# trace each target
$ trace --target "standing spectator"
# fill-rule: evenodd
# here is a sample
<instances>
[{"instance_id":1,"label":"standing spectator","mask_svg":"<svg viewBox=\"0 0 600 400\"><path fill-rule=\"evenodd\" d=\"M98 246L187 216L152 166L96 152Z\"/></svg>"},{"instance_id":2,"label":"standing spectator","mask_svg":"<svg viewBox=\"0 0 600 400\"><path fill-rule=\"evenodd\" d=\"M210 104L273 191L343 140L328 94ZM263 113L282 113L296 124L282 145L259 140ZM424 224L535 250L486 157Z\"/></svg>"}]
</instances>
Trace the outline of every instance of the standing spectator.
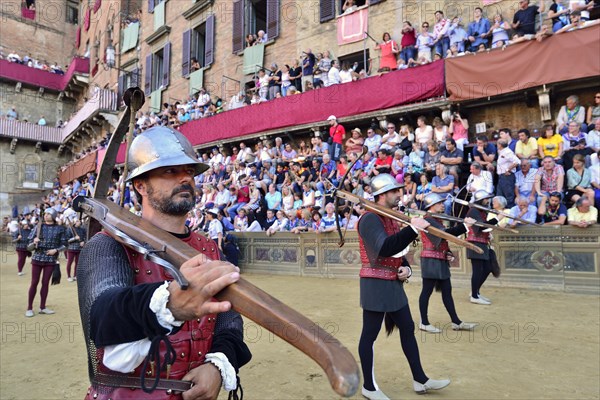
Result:
<instances>
[{"instance_id":1,"label":"standing spectator","mask_svg":"<svg viewBox=\"0 0 600 400\"><path fill-rule=\"evenodd\" d=\"M18 120L18 115L15 109L15 107L12 107L10 111L7 112L6 117L9 120Z\"/></svg>"},{"instance_id":2,"label":"standing spectator","mask_svg":"<svg viewBox=\"0 0 600 400\"><path fill-rule=\"evenodd\" d=\"M488 171L483 169L482 165L478 162L472 162L470 166L470 170L471 174L468 176L466 187L468 192L472 193L476 193L478 191L483 190L488 193L493 193L494 191L493 179L492 174Z\"/></svg>"},{"instance_id":3,"label":"standing spectator","mask_svg":"<svg viewBox=\"0 0 600 400\"><path fill-rule=\"evenodd\" d=\"M432 56L431 51L434 44L434 39L433 35L429 33L429 23L423 21L421 32L416 39L416 46L418 50L418 60L423 59L428 62L432 62Z\"/></svg>"},{"instance_id":4,"label":"standing spectator","mask_svg":"<svg viewBox=\"0 0 600 400\"><path fill-rule=\"evenodd\" d=\"M442 57L446 57L450 46L450 41L448 33L449 28L451 24L450 20L445 18L443 11L439 10L434 13L436 21L433 31L434 45L435 53L440 54Z\"/></svg>"},{"instance_id":5,"label":"standing spectator","mask_svg":"<svg viewBox=\"0 0 600 400\"><path fill-rule=\"evenodd\" d=\"M592 225L596 224L598 216L598 211L591 203L586 197L580 197L575 203L573 207L568 210L568 224L577 227L586 228Z\"/></svg>"},{"instance_id":6,"label":"standing spectator","mask_svg":"<svg viewBox=\"0 0 600 400\"><path fill-rule=\"evenodd\" d=\"M465 50L465 42L468 38L468 36L459 17L454 17L448 31L450 42L450 46L456 46L456 51L459 53L463 53Z\"/></svg>"},{"instance_id":7,"label":"standing spectator","mask_svg":"<svg viewBox=\"0 0 600 400\"><path fill-rule=\"evenodd\" d=\"M436 164L436 176L433 177L432 184L432 192L436 193L444 198L445 213L451 216L452 196L455 184L454 177L448 174L448 168L441 164Z\"/></svg>"},{"instance_id":8,"label":"standing spectator","mask_svg":"<svg viewBox=\"0 0 600 400\"><path fill-rule=\"evenodd\" d=\"M340 78L340 83L347 83L352 82L353 78L353 72L350 66L349 62L345 61L342 63L342 67L340 73L339 72Z\"/></svg>"},{"instance_id":9,"label":"standing spectator","mask_svg":"<svg viewBox=\"0 0 600 400\"><path fill-rule=\"evenodd\" d=\"M448 132L451 138L453 138L456 142L457 148L464 152L464 146L469 143L468 130L469 126L467 118L462 118L458 112L453 112L451 121L449 125Z\"/></svg>"},{"instance_id":10,"label":"standing spectator","mask_svg":"<svg viewBox=\"0 0 600 400\"><path fill-rule=\"evenodd\" d=\"M518 130L518 137L519 139L516 145L515 154L520 159L526 159L530 161L533 168L539 168L538 147L536 139L531 137L529 130L525 129Z\"/></svg>"},{"instance_id":11,"label":"standing spectator","mask_svg":"<svg viewBox=\"0 0 600 400\"><path fill-rule=\"evenodd\" d=\"M313 85L313 72L316 60L315 56L309 47L304 53L303 51L304 57L302 63L302 86L304 89L305 82L309 82Z\"/></svg>"},{"instance_id":12,"label":"standing spectator","mask_svg":"<svg viewBox=\"0 0 600 400\"><path fill-rule=\"evenodd\" d=\"M368 152L371 153L376 153L379 149L381 145L382 139L381 135L380 135L376 133L374 128L370 127L367 131L367 137L364 142L364 145L368 148Z\"/></svg>"},{"instance_id":13,"label":"standing spectator","mask_svg":"<svg viewBox=\"0 0 600 400\"><path fill-rule=\"evenodd\" d=\"M342 147L344 138L346 134L345 129L342 125L338 123L337 119L334 115L328 116L328 120L330 127L329 132L329 136L332 138L333 144L331 151L331 158L337 162L342 152Z\"/></svg>"},{"instance_id":14,"label":"standing spectator","mask_svg":"<svg viewBox=\"0 0 600 400\"><path fill-rule=\"evenodd\" d=\"M545 158L546 156L550 156L554 159L556 163L562 164L562 158L564 151L564 143L563 139L561 135L555 132L552 125L545 125L542 132L541 136L537 140L538 148L538 152L541 159Z\"/></svg>"},{"instance_id":15,"label":"standing spectator","mask_svg":"<svg viewBox=\"0 0 600 400\"><path fill-rule=\"evenodd\" d=\"M537 174L537 168L532 168L529 159L521 159L521 169L516 172L515 176L516 180L515 189L515 196L517 197L521 196L527 198L531 204L536 204L536 193L534 189L535 182L535 178Z\"/></svg>"},{"instance_id":16,"label":"standing spectator","mask_svg":"<svg viewBox=\"0 0 600 400\"><path fill-rule=\"evenodd\" d=\"M494 22L487 34L488 37L491 36L492 40L491 48L495 48L504 46L508 44L509 38L509 34L510 26L508 22L504 20L502 14L496 14L494 17Z\"/></svg>"},{"instance_id":17,"label":"standing spectator","mask_svg":"<svg viewBox=\"0 0 600 400\"><path fill-rule=\"evenodd\" d=\"M562 196L560 192L553 192L547 197L546 195L542 195L539 207L538 208L538 217L537 222L546 225L564 225L567 219L567 207L561 202Z\"/></svg>"},{"instance_id":18,"label":"standing spectator","mask_svg":"<svg viewBox=\"0 0 600 400\"><path fill-rule=\"evenodd\" d=\"M298 60L299 59L295 59L293 63L292 67L290 70L290 79L292 86L294 86L297 90L301 92L302 90L302 68Z\"/></svg>"},{"instance_id":19,"label":"standing spectator","mask_svg":"<svg viewBox=\"0 0 600 400\"><path fill-rule=\"evenodd\" d=\"M331 56L329 51L325 51L322 56L319 60L317 67L321 72L321 76L322 84L325 87L329 86L329 83L328 74L332 64Z\"/></svg>"},{"instance_id":20,"label":"standing spectator","mask_svg":"<svg viewBox=\"0 0 600 400\"><path fill-rule=\"evenodd\" d=\"M553 32L555 33L570 23L568 16L570 12L569 6L562 3L568 3L568 0L553 0L553 4L551 5L548 13L548 17L552 19Z\"/></svg>"},{"instance_id":21,"label":"standing spectator","mask_svg":"<svg viewBox=\"0 0 600 400\"><path fill-rule=\"evenodd\" d=\"M498 182L496 193L498 196L502 196L506 198L508 207L514 206L515 194L514 190L516 181L515 175L516 169L520 164L520 160L516 156L508 147L508 143L503 139L497 141L498 149L498 162L497 166Z\"/></svg>"},{"instance_id":22,"label":"standing spectator","mask_svg":"<svg viewBox=\"0 0 600 400\"><path fill-rule=\"evenodd\" d=\"M433 140L435 140L442 151L445 147L446 143L445 143L448 136L448 128L443 122L441 118L436 116L432 121L433 129Z\"/></svg>"},{"instance_id":23,"label":"standing spectator","mask_svg":"<svg viewBox=\"0 0 600 400\"><path fill-rule=\"evenodd\" d=\"M273 63L271 66L271 71L268 80L269 95L268 100L272 100L276 97L277 93L281 93L281 83L282 73L277 64Z\"/></svg>"},{"instance_id":24,"label":"standing spectator","mask_svg":"<svg viewBox=\"0 0 600 400\"><path fill-rule=\"evenodd\" d=\"M415 59L417 55L416 49L415 47L416 43L416 39L415 30L412 25L409 21L404 21L402 31L401 47L400 58L405 62L403 63L407 65L410 59Z\"/></svg>"},{"instance_id":25,"label":"standing spectator","mask_svg":"<svg viewBox=\"0 0 600 400\"><path fill-rule=\"evenodd\" d=\"M561 165L556 165L554 158L550 156L545 156L542 161L542 167L538 169L535 184L535 190L537 195L540 196L544 195L548 198L550 193L555 192L563 193L563 188L565 176L564 170Z\"/></svg>"},{"instance_id":26,"label":"standing spectator","mask_svg":"<svg viewBox=\"0 0 600 400\"><path fill-rule=\"evenodd\" d=\"M530 0L519 0L519 10L514 15L512 25L511 25L517 36L522 37L526 35L535 35L536 31L536 19L539 14L545 12L545 0L539 0L539 6L535 5L530 5Z\"/></svg>"},{"instance_id":27,"label":"standing spectator","mask_svg":"<svg viewBox=\"0 0 600 400\"><path fill-rule=\"evenodd\" d=\"M383 41L377 44L376 49L381 51L380 65L379 72L395 70L397 66L397 62L396 58L400 51L398 44L393 40L388 32L383 33Z\"/></svg>"},{"instance_id":28,"label":"standing spectator","mask_svg":"<svg viewBox=\"0 0 600 400\"><path fill-rule=\"evenodd\" d=\"M328 74L328 82L329 86L331 85L340 84L341 82L340 72L339 67L339 62L338 60L334 60Z\"/></svg>"},{"instance_id":29,"label":"standing spectator","mask_svg":"<svg viewBox=\"0 0 600 400\"><path fill-rule=\"evenodd\" d=\"M557 132L563 135L569 132L569 122L577 122L585 133L587 130L587 126L585 123L585 116L586 118L585 107L579 105L579 97L575 95L572 95L566 98L566 104L561 107L556 120L557 128Z\"/></svg>"},{"instance_id":30,"label":"standing spectator","mask_svg":"<svg viewBox=\"0 0 600 400\"><path fill-rule=\"evenodd\" d=\"M515 206L511 208L510 213L511 217L517 217L532 223L535 223L537 216L537 209L534 205L530 204L529 200L524 197L517 197ZM514 219L509 219L509 225L512 229L519 225L524 224Z\"/></svg>"},{"instance_id":31,"label":"standing spectator","mask_svg":"<svg viewBox=\"0 0 600 400\"><path fill-rule=\"evenodd\" d=\"M494 166L495 161L497 152L496 147L492 144L488 142L488 137L485 135L481 135L477 137L476 144L472 151L473 159L481 164L485 168L490 172L494 172L495 167Z\"/></svg>"},{"instance_id":32,"label":"standing spectator","mask_svg":"<svg viewBox=\"0 0 600 400\"><path fill-rule=\"evenodd\" d=\"M594 129L594 124L599 118L600 120L600 92L597 92L594 97L594 106L590 106L588 109L586 121L589 127L588 132L590 129ZM596 127L596 132L600 129Z\"/></svg>"},{"instance_id":33,"label":"standing spectator","mask_svg":"<svg viewBox=\"0 0 600 400\"><path fill-rule=\"evenodd\" d=\"M281 92L283 97L287 96L287 91L290 86L291 86L290 75L290 66L286 64L283 67L282 71L281 86Z\"/></svg>"},{"instance_id":34,"label":"standing spectator","mask_svg":"<svg viewBox=\"0 0 600 400\"><path fill-rule=\"evenodd\" d=\"M474 11L474 21L469 23L467 33L470 44L469 51L473 52L477 52L478 48L482 43L486 48L488 45L488 33L490 29L490 24L488 20L482 17L483 11L481 7L476 7Z\"/></svg>"}]
</instances>

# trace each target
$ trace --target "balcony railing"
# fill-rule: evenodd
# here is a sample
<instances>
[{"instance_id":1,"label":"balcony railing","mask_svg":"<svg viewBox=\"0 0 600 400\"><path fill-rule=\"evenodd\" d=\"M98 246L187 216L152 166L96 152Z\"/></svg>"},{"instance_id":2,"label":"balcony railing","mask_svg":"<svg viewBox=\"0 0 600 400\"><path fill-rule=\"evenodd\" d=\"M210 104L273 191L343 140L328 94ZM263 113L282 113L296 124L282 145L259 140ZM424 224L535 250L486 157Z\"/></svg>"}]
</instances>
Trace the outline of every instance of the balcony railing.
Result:
<instances>
[{"instance_id":1,"label":"balcony railing","mask_svg":"<svg viewBox=\"0 0 600 400\"><path fill-rule=\"evenodd\" d=\"M58 91L63 91L71 80L74 74L79 73L89 74L89 59L81 57L74 57L64 75L61 75L30 67L17 63L8 62L7 60L0 60L0 79L4 79Z\"/></svg>"},{"instance_id":2,"label":"balcony railing","mask_svg":"<svg viewBox=\"0 0 600 400\"><path fill-rule=\"evenodd\" d=\"M118 108L117 98L117 94L109 90L103 89L99 89L63 128L61 140L63 141L70 137L78 128L81 124L97 113L102 111L111 112L116 112Z\"/></svg>"},{"instance_id":3,"label":"balcony railing","mask_svg":"<svg viewBox=\"0 0 600 400\"><path fill-rule=\"evenodd\" d=\"M46 126L41 126L34 123L30 123L16 120L0 119L0 136L40 142L55 143L62 143L62 130L58 128Z\"/></svg>"}]
</instances>

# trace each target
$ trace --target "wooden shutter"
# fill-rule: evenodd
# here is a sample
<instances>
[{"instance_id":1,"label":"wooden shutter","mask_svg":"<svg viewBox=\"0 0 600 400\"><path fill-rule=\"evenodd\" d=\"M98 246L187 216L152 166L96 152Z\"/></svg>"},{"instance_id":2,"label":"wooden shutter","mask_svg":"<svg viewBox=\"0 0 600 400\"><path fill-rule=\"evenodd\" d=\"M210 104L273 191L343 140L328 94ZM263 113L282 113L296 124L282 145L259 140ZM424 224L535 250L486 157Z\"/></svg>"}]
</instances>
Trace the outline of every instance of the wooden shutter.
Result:
<instances>
[{"instance_id":1,"label":"wooden shutter","mask_svg":"<svg viewBox=\"0 0 600 400\"><path fill-rule=\"evenodd\" d=\"M182 76L186 77L190 74L190 70L191 64L190 66L191 51L190 47L191 43L191 38L192 30L188 30L183 33L182 48Z\"/></svg>"},{"instance_id":2,"label":"wooden shutter","mask_svg":"<svg viewBox=\"0 0 600 400\"><path fill-rule=\"evenodd\" d=\"M205 61L203 67L210 66L214 61L214 54L215 32L215 15L211 13L207 18L205 25Z\"/></svg>"},{"instance_id":3,"label":"wooden shutter","mask_svg":"<svg viewBox=\"0 0 600 400\"><path fill-rule=\"evenodd\" d=\"M148 0L148 11L149 13L153 13L155 5L155 0Z\"/></svg>"},{"instance_id":4,"label":"wooden shutter","mask_svg":"<svg viewBox=\"0 0 600 400\"><path fill-rule=\"evenodd\" d=\"M385 0L370 0L369 3L369 5L372 5L377 4Z\"/></svg>"},{"instance_id":5,"label":"wooden shutter","mask_svg":"<svg viewBox=\"0 0 600 400\"><path fill-rule=\"evenodd\" d=\"M169 42L164 46L163 51L163 77L162 84L165 88L169 85L170 79L170 57L171 43Z\"/></svg>"},{"instance_id":6,"label":"wooden shutter","mask_svg":"<svg viewBox=\"0 0 600 400\"><path fill-rule=\"evenodd\" d=\"M244 47L244 0L238 0L233 3L233 53L238 53L242 51Z\"/></svg>"},{"instance_id":7,"label":"wooden shutter","mask_svg":"<svg viewBox=\"0 0 600 400\"><path fill-rule=\"evenodd\" d=\"M337 0L320 0L320 22L322 23L331 20L335 18L335 1Z\"/></svg>"},{"instance_id":8,"label":"wooden shutter","mask_svg":"<svg viewBox=\"0 0 600 400\"><path fill-rule=\"evenodd\" d=\"M153 54L151 54L146 57L145 70L145 76L144 89L146 96L149 96L152 90L152 70Z\"/></svg>"},{"instance_id":9,"label":"wooden shutter","mask_svg":"<svg viewBox=\"0 0 600 400\"><path fill-rule=\"evenodd\" d=\"M124 93L127 88L125 88L126 76L126 74L122 73L124 74L119 75L118 82L118 105L120 106L123 96Z\"/></svg>"},{"instance_id":10,"label":"wooden shutter","mask_svg":"<svg viewBox=\"0 0 600 400\"><path fill-rule=\"evenodd\" d=\"M140 71L138 68L136 68L132 70L131 75L131 87L135 87L139 88L141 84L141 80Z\"/></svg>"},{"instance_id":11,"label":"wooden shutter","mask_svg":"<svg viewBox=\"0 0 600 400\"><path fill-rule=\"evenodd\" d=\"M280 9L280 0L267 0L267 39L270 40L277 38L279 35Z\"/></svg>"}]
</instances>

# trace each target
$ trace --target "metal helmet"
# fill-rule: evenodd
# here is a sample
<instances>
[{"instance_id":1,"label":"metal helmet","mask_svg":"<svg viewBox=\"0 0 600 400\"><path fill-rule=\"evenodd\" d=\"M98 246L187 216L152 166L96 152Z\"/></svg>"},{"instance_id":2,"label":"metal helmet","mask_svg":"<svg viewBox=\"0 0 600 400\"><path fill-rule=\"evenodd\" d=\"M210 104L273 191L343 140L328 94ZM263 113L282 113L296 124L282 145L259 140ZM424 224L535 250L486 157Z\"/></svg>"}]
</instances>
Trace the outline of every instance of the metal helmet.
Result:
<instances>
[{"instance_id":1,"label":"metal helmet","mask_svg":"<svg viewBox=\"0 0 600 400\"><path fill-rule=\"evenodd\" d=\"M207 165L199 161L190 142L184 135L177 131L167 127L153 127L136 137L132 142L129 150L127 167L130 172L126 180L129 181L150 171L162 167L169 166L194 165L196 175L200 174L208 169Z\"/></svg>"},{"instance_id":2,"label":"metal helmet","mask_svg":"<svg viewBox=\"0 0 600 400\"><path fill-rule=\"evenodd\" d=\"M45 209L44 214L50 214L54 220L55 218L56 220L58 212L52 207L48 207L50 208Z\"/></svg>"},{"instance_id":3,"label":"metal helmet","mask_svg":"<svg viewBox=\"0 0 600 400\"><path fill-rule=\"evenodd\" d=\"M426 195L423 200L424 207L426 210L428 209L434 205L443 202L445 200L440 194L431 192Z\"/></svg>"},{"instance_id":4,"label":"metal helmet","mask_svg":"<svg viewBox=\"0 0 600 400\"><path fill-rule=\"evenodd\" d=\"M378 175L372 179L370 184L373 196L376 196L387 192L393 190L399 189L404 187L406 185L398 183L396 179L390 174L383 173Z\"/></svg>"},{"instance_id":5,"label":"metal helmet","mask_svg":"<svg viewBox=\"0 0 600 400\"><path fill-rule=\"evenodd\" d=\"M478 202L483 200L493 198L495 194L491 193L486 192L488 191L482 190L477 190L473 195L473 200L474 202Z\"/></svg>"}]
</instances>

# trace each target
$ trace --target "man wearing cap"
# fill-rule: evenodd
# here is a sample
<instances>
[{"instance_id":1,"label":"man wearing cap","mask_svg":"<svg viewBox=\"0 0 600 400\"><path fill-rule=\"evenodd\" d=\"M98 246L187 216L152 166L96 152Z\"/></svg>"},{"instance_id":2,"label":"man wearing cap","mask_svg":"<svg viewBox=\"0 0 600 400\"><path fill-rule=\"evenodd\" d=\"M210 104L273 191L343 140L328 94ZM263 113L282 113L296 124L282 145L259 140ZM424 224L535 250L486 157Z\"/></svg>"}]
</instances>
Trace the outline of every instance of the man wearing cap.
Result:
<instances>
[{"instance_id":1,"label":"man wearing cap","mask_svg":"<svg viewBox=\"0 0 600 400\"><path fill-rule=\"evenodd\" d=\"M332 139L333 143L331 150L331 157L335 162L339 161L339 157L341 156L342 152L342 147L344 138L346 134L345 129L342 125L338 123L337 119L334 115L328 116L328 121L330 126L329 135Z\"/></svg>"},{"instance_id":2,"label":"man wearing cap","mask_svg":"<svg viewBox=\"0 0 600 400\"><path fill-rule=\"evenodd\" d=\"M484 252L481 254L467 248L467 258L471 260L472 267L471 290L470 302L475 304L486 305L490 305L491 301L479 293L480 289L487 278L492 271L492 263L494 255L490 249L490 230L474 225L469 227L466 240L481 248ZM494 225L498 223L497 219L487 220L487 212L471 207L465 216L473 219L478 222L483 222ZM487 207L489 206L490 200L495 195L482 190L477 190L473 195L472 203Z\"/></svg>"},{"instance_id":3,"label":"man wearing cap","mask_svg":"<svg viewBox=\"0 0 600 400\"><path fill-rule=\"evenodd\" d=\"M219 248L213 240L189 231L185 224L187 214L195 206L194 177L209 167L198 161L190 143L181 133L166 127L154 127L137 136L131 144L128 157L129 180L142 205L142 218L194 248L200 253L180 266L180 270L189 283L189 289L183 290L164 269L102 232L88 241L81 254L78 275L79 305L87 348L91 386L85 399L161 398L182 399L181 392L188 398L217 398L221 385L229 391L237 389L237 369L249 361L251 355L243 340L243 323L239 314L230 310L231 303L214 301L212 297L222 289L239 279L239 270L230 264L219 260Z\"/></svg>"},{"instance_id":4,"label":"man wearing cap","mask_svg":"<svg viewBox=\"0 0 600 400\"><path fill-rule=\"evenodd\" d=\"M428 318L428 310L429 300L435 288L442 293L442 299L445 307L451 319L453 330L473 330L476 324L461 321L457 314L452 296L450 264L454 257L449 247L448 241L421 230L420 234L423 245L421 253L421 276L423 280L422 290L419 299L419 305L421 317L420 330L432 333L442 333L440 329L430 324ZM463 223L446 229L441 219L428 215L424 219L433 226L455 236L463 235L476 221L471 218L466 218ZM426 211L436 214L444 214L444 198L436 193L429 193L424 198L423 203Z\"/></svg>"},{"instance_id":5,"label":"man wearing cap","mask_svg":"<svg viewBox=\"0 0 600 400\"><path fill-rule=\"evenodd\" d=\"M208 222L208 236L217 244L220 251L223 251L223 243L224 231L222 223L218 219L219 209L214 208L207 211L206 214Z\"/></svg>"},{"instance_id":6,"label":"man wearing cap","mask_svg":"<svg viewBox=\"0 0 600 400\"><path fill-rule=\"evenodd\" d=\"M409 246L418 236L417 229L425 229L430 225L423 218L411 218L411 227L401 228L400 224L391 218L367 211L358 222L360 253L362 265L360 272L360 302L363 309L363 326L359 346L359 353L364 381L361 394L368 399L389 399L378 387L374 375L374 344L385 316L387 333L392 332L394 326L399 329L402 348L410 366L413 379L413 388L418 393L424 393L428 390L442 389L449 384L450 380L437 380L429 379L422 368L416 339L414 335L414 325L403 284L411 275L411 270L405 257L409 250ZM402 186L390 174L381 174L371 180L371 188L377 204L382 207L391 209L397 207Z\"/></svg>"},{"instance_id":7,"label":"man wearing cap","mask_svg":"<svg viewBox=\"0 0 600 400\"><path fill-rule=\"evenodd\" d=\"M34 317L33 303L37 290L37 286L41 277L42 285L40 292L40 314L54 314L54 311L46 307L46 302L48 294L50 280L60 252L65 251L67 244L67 237L63 226L56 223L58 214L54 208L49 208L45 210L39 236L37 234L37 229L32 229L28 237L29 245L34 248L32 258L32 272L31 283L28 294L28 307L25 314L26 317Z\"/></svg>"},{"instance_id":8,"label":"man wearing cap","mask_svg":"<svg viewBox=\"0 0 600 400\"><path fill-rule=\"evenodd\" d=\"M13 232L11 232L15 246L18 258L18 276L24 276L23 268L25 264L27 257L31 256L31 252L28 251L27 248L30 232L31 234L31 229L27 220L23 219L20 223L20 227Z\"/></svg>"}]
</instances>

